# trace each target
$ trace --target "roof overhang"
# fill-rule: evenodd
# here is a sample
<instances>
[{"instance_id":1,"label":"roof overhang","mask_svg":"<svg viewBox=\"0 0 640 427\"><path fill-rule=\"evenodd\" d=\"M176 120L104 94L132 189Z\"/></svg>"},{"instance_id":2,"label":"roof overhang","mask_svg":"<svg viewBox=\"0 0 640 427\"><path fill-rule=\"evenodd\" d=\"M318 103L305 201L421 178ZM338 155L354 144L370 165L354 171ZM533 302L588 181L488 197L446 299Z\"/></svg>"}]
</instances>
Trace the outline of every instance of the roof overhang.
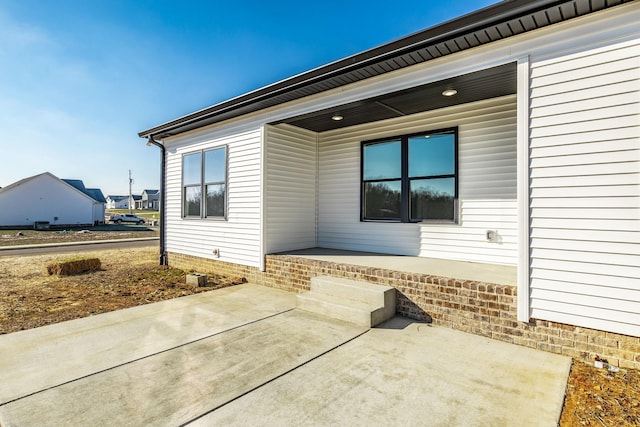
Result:
<instances>
[{"instance_id":1,"label":"roof overhang","mask_svg":"<svg viewBox=\"0 0 640 427\"><path fill-rule=\"evenodd\" d=\"M292 77L138 133L143 139L151 136L161 139L319 93L400 69L548 26L622 4L634 0L507 0L397 40ZM302 121L311 117L301 117Z\"/></svg>"}]
</instances>

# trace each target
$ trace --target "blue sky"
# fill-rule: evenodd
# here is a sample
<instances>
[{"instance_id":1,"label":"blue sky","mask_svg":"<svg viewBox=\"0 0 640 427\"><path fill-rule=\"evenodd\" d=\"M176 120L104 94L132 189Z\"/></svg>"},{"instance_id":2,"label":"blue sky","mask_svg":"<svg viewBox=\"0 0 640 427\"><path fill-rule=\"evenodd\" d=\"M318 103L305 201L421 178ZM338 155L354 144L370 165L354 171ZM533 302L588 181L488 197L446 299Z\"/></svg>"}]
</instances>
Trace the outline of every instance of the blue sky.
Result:
<instances>
[{"instance_id":1,"label":"blue sky","mask_svg":"<svg viewBox=\"0 0 640 427\"><path fill-rule=\"evenodd\" d=\"M468 0L452 2L429 0L364 1L358 2L326 0L321 2L274 1L58 0L0 0L0 7L0 159L0 187L47 170L60 178L82 179L88 187L100 187L104 194L128 194L128 169L132 170L134 193L159 186L159 150L137 137L137 132L327 63L385 43L495 3L489 0Z\"/></svg>"}]
</instances>

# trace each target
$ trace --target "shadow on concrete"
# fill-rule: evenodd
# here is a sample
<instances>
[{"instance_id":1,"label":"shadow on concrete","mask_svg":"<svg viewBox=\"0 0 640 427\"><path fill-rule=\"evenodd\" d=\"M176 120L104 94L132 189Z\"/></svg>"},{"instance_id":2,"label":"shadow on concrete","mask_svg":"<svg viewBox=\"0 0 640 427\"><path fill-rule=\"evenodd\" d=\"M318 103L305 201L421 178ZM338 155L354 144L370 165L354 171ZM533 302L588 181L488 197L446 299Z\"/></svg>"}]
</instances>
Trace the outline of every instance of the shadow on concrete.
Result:
<instances>
[{"instance_id":1,"label":"shadow on concrete","mask_svg":"<svg viewBox=\"0 0 640 427\"><path fill-rule=\"evenodd\" d=\"M422 324L427 326L431 326L430 322L420 321L404 317L397 316L375 327L376 329L397 330L403 330L408 328L416 324Z\"/></svg>"}]
</instances>

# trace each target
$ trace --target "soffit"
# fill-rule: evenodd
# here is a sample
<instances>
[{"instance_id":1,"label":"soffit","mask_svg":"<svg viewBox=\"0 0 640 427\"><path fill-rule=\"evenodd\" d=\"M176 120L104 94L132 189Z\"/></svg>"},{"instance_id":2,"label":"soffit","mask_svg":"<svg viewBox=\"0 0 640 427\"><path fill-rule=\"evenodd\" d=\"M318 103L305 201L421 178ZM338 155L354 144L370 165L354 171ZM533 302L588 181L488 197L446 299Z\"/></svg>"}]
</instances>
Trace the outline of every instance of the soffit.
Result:
<instances>
[{"instance_id":1,"label":"soffit","mask_svg":"<svg viewBox=\"0 0 640 427\"><path fill-rule=\"evenodd\" d=\"M283 120L276 123L285 123L317 132L322 132L375 121L388 119L417 113L516 93L516 63L509 63L501 66L463 75L448 79L339 106ZM457 94L448 97L441 94L445 89L457 89ZM335 115L340 115L344 119L337 121L331 119Z\"/></svg>"}]
</instances>

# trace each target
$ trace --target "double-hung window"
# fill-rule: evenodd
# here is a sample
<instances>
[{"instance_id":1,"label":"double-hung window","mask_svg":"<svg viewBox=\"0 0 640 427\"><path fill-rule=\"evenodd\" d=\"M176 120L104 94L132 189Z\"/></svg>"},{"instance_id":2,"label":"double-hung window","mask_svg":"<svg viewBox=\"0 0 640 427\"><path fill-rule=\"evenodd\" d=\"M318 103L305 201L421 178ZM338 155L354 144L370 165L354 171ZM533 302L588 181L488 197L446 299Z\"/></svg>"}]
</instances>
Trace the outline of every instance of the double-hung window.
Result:
<instances>
[{"instance_id":1,"label":"double-hung window","mask_svg":"<svg viewBox=\"0 0 640 427\"><path fill-rule=\"evenodd\" d=\"M361 156L362 161L361 174L361 220L366 221L417 222L423 221L444 222L457 222L458 181L457 176L457 128L453 128L372 141L363 142Z\"/></svg>"},{"instance_id":2,"label":"double-hung window","mask_svg":"<svg viewBox=\"0 0 640 427\"><path fill-rule=\"evenodd\" d=\"M226 146L210 150L200 151L184 155L182 160L183 182L183 217L192 218L226 218L226 177L227 151Z\"/></svg>"}]
</instances>

